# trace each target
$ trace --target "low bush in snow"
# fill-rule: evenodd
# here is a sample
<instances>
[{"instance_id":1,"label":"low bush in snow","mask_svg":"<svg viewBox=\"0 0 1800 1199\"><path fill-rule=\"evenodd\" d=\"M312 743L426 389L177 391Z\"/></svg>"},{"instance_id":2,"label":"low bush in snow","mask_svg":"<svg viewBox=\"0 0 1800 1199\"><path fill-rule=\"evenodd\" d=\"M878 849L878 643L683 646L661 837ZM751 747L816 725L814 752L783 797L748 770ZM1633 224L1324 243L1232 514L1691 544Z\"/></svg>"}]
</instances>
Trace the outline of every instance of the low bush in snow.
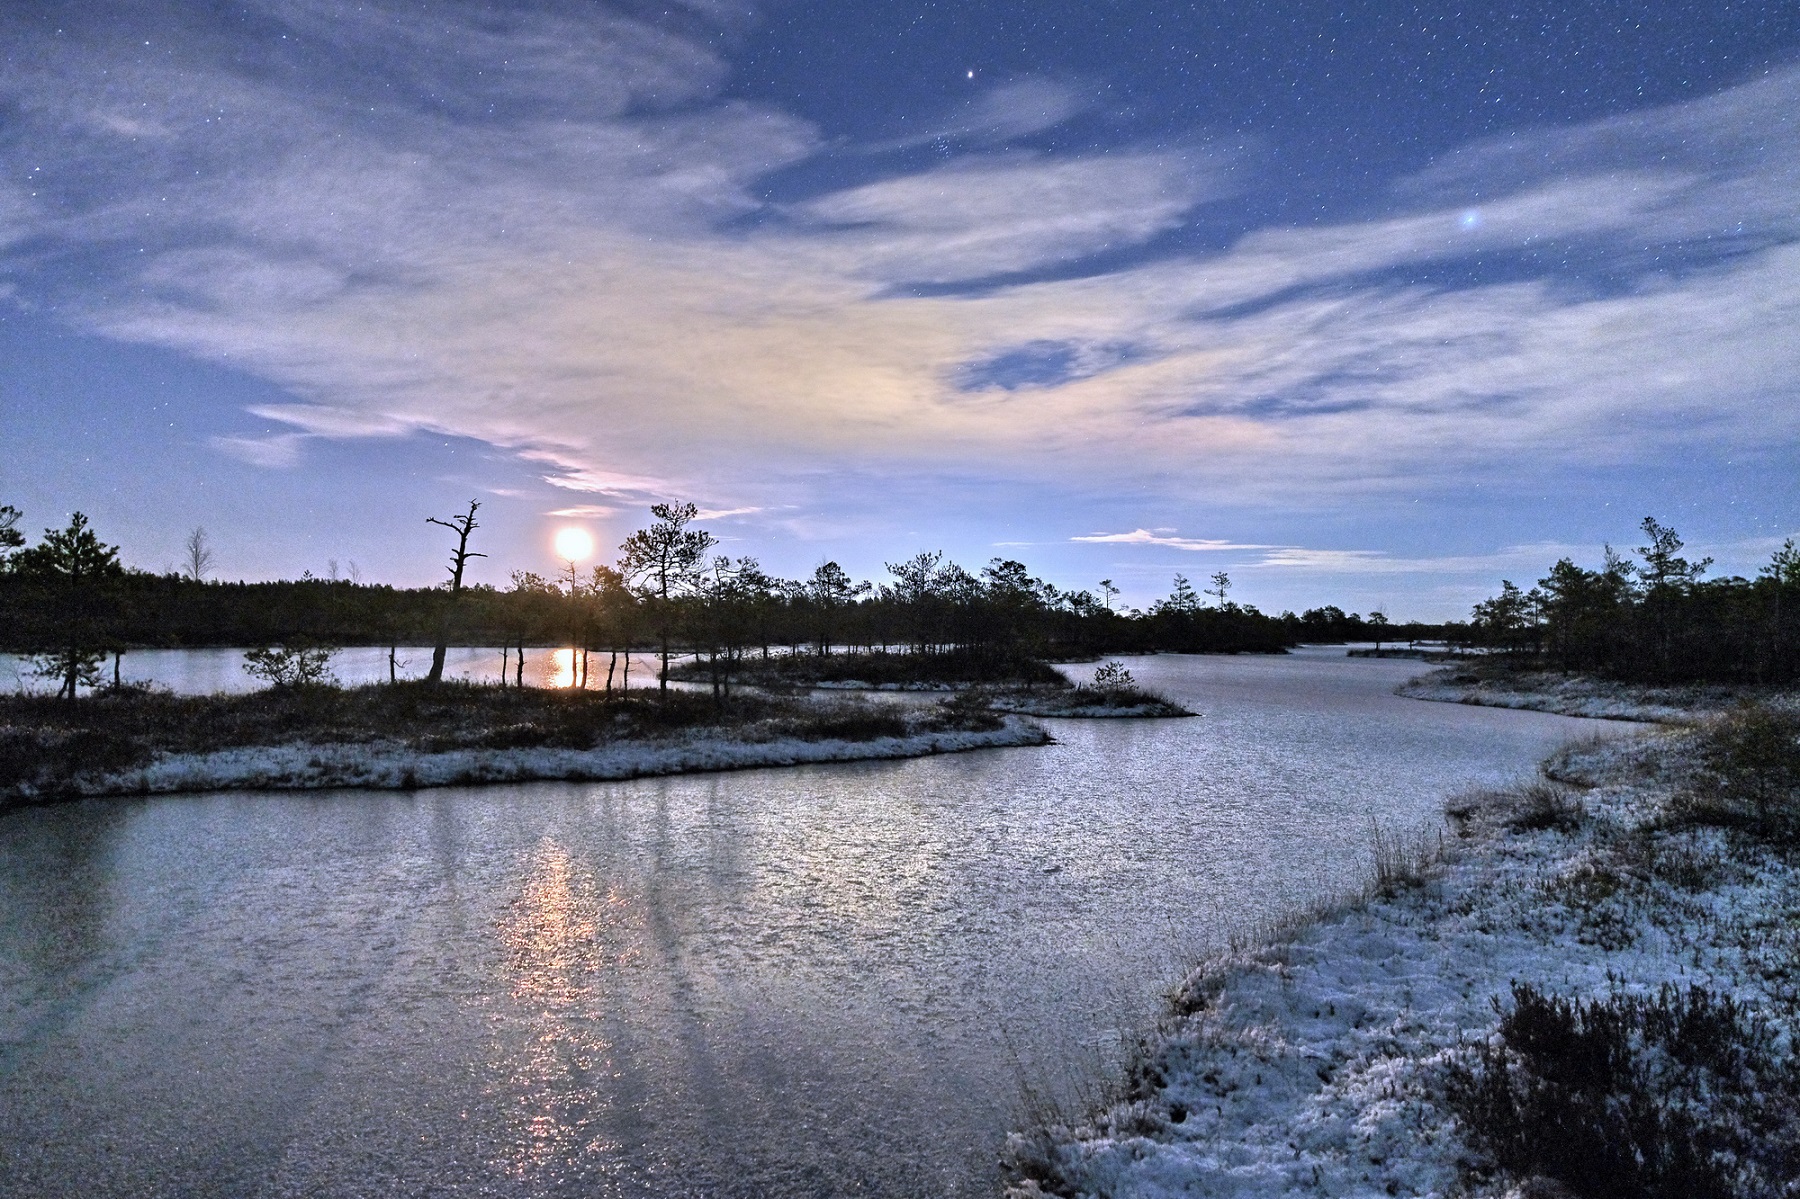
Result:
<instances>
[{"instance_id":1,"label":"low bush in snow","mask_svg":"<svg viewBox=\"0 0 1800 1199\"><path fill-rule=\"evenodd\" d=\"M1502 1012L1497 1039L1479 1048L1472 1063L1452 1070L1448 1096L1472 1139L1502 1171L1519 1178L1549 1177L1584 1199L1757 1199L1794 1194L1791 1183L1800 1173L1800 1075L1770 1026L1727 994L1665 985L1653 996L1618 995L1588 1002L1549 996L1530 985L1514 983L1512 1010Z\"/></svg>"},{"instance_id":2,"label":"low bush in snow","mask_svg":"<svg viewBox=\"0 0 1800 1199\"><path fill-rule=\"evenodd\" d=\"M1768 839L1791 843L1800 839L1800 713L1756 705L1747 705L1705 727L1699 741L1697 779L1674 804L1676 817L1698 823L1744 827Z\"/></svg>"},{"instance_id":3,"label":"low bush in snow","mask_svg":"<svg viewBox=\"0 0 1800 1199\"><path fill-rule=\"evenodd\" d=\"M955 727L984 731L1000 727L1002 719L992 706L990 694L982 689L976 688L959 692L937 704L938 720L946 727Z\"/></svg>"},{"instance_id":4,"label":"low bush in snow","mask_svg":"<svg viewBox=\"0 0 1800 1199\"><path fill-rule=\"evenodd\" d=\"M1539 831L1549 829L1567 833L1579 827L1585 815L1582 803L1568 787L1544 778L1527 784L1518 790L1517 802L1506 824L1514 832Z\"/></svg>"},{"instance_id":5,"label":"low bush in snow","mask_svg":"<svg viewBox=\"0 0 1800 1199\"><path fill-rule=\"evenodd\" d=\"M1545 777L1516 786L1494 789L1477 789L1457 794L1446 802L1444 811L1460 835L1468 836L1479 828L1497 827L1516 833L1533 832L1553 829L1566 834L1578 830L1586 818L1586 812L1577 792L1563 783Z\"/></svg>"},{"instance_id":6,"label":"low bush in snow","mask_svg":"<svg viewBox=\"0 0 1800 1199\"><path fill-rule=\"evenodd\" d=\"M1424 826L1410 833L1391 832L1371 819L1372 859L1373 872L1372 891L1376 896L1390 897L1425 882L1443 859L1444 850L1441 832L1432 826Z\"/></svg>"},{"instance_id":7,"label":"low bush in snow","mask_svg":"<svg viewBox=\"0 0 1800 1199\"><path fill-rule=\"evenodd\" d=\"M742 694L721 702L701 692L608 694L584 691L404 682L351 688L326 685L285 686L239 695L181 696L163 692L111 688L71 702L37 694L0 695L0 801L74 793L82 780L137 769L165 754L192 754L306 743L314 745L397 744L422 753L540 748L586 750L614 744L701 735L757 742L785 739L865 741L923 731L992 731L1003 723L984 703L969 699L917 714L899 706L840 698L812 699Z\"/></svg>"}]
</instances>

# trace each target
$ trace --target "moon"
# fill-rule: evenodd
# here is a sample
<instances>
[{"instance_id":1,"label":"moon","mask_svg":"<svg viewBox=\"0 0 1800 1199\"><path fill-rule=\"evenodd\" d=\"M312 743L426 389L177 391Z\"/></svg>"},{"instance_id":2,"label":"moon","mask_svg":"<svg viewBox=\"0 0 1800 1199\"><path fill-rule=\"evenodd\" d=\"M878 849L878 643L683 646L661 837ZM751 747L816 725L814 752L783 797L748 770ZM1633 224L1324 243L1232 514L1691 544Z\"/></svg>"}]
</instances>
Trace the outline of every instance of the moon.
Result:
<instances>
[{"instance_id":1,"label":"moon","mask_svg":"<svg viewBox=\"0 0 1800 1199\"><path fill-rule=\"evenodd\" d=\"M554 539L555 552L559 558L570 561L577 561L590 557L594 550L594 542L592 537L586 530L575 527L567 527L556 532Z\"/></svg>"}]
</instances>

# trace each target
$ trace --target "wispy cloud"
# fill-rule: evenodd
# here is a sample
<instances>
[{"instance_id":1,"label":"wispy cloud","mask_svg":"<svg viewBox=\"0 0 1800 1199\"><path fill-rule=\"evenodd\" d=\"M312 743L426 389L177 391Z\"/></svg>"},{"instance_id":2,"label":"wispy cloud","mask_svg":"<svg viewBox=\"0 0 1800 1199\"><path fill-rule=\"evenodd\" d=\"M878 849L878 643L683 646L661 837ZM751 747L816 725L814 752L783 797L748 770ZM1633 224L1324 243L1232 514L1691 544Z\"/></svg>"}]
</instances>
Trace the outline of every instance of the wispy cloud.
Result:
<instances>
[{"instance_id":1,"label":"wispy cloud","mask_svg":"<svg viewBox=\"0 0 1800 1199\"><path fill-rule=\"evenodd\" d=\"M294 466L300 461L302 448L309 438L306 434L290 434L260 436L215 436L208 439L208 444L217 451L250 465L268 469L286 469Z\"/></svg>"},{"instance_id":2,"label":"wispy cloud","mask_svg":"<svg viewBox=\"0 0 1800 1199\"><path fill-rule=\"evenodd\" d=\"M297 427L316 437L349 439L356 438L404 436L417 431L421 426L417 423L362 410L340 408L323 405L261 404L246 409L250 414Z\"/></svg>"},{"instance_id":3,"label":"wispy cloud","mask_svg":"<svg viewBox=\"0 0 1800 1199\"><path fill-rule=\"evenodd\" d=\"M107 335L176 349L273 379L303 402L257 410L299 432L213 444L263 466L293 463L306 436L363 438L424 429L479 439L536 463L553 486L627 505L683 492L767 507L851 462L872 481L958 466L1046 485L1122 488L1191 505L1277 501L1312 504L1718 447L1770 447L1800 442L1800 131L1800 71L1790 68L1700 102L1471 146L1397 186L1387 211L1334 224L1270 227L1206 251L1151 249L1236 185L1236 164L1193 147L1122 146L1109 153L1002 152L995 145L1075 116L1084 101L1067 85L1024 79L989 92L944 125L994 139L948 164L876 180L775 208L759 181L827 146L817 130L775 108L719 98L727 67L706 40L605 10L479 16L458 6L425 23L407 6L286 1L268 17L334 54L289 62L226 39L197 39L167 59L132 52L143 30L97 18L60 40L29 35L0 90L17 115L7 162L55 158L69 168L33 195L9 172L0 213L0 288ZM1288 550L1270 569L1397 571L1374 552ZM1269 548L1136 531L1095 537L1196 551ZM983 382L996 363L1023 365L1022 385ZM505 68L473 76L470 53Z\"/></svg>"},{"instance_id":4,"label":"wispy cloud","mask_svg":"<svg viewBox=\"0 0 1800 1199\"><path fill-rule=\"evenodd\" d=\"M979 143L999 143L1053 129L1094 106L1091 93L1069 81L1029 76L1006 81L985 89L976 97L956 106L938 121L915 133L865 146L865 152L884 153L953 141L969 140Z\"/></svg>"},{"instance_id":5,"label":"wispy cloud","mask_svg":"<svg viewBox=\"0 0 1800 1199\"><path fill-rule=\"evenodd\" d=\"M1032 154L977 156L920 174L902 176L833 193L793 208L805 234L789 246L829 268L887 282L947 282L1020 272L1138 243L1177 224L1199 202L1222 191L1222 181L1179 154L1139 151L1067 159Z\"/></svg>"},{"instance_id":6,"label":"wispy cloud","mask_svg":"<svg viewBox=\"0 0 1800 1199\"><path fill-rule=\"evenodd\" d=\"M1256 562L1244 564L1243 569L1269 568L1329 574L1377 575L1406 574L1433 575L1473 575L1494 579L1506 571L1546 572L1552 563L1563 557L1598 557L1601 547L1573 546L1556 543L1542 543L1509 547L1484 555L1452 555L1425 557L1403 557L1376 550L1277 547Z\"/></svg>"},{"instance_id":7,"label":"wispy cloud","mask_svg":"<svg viewBox=\"0 0 1800 1199\"><path fill-rule=\"evenodd\" d=\"M1275 548L1268 545L1232 542L1228 540L1186 538L1139 528L1130 532L1120 533L1100 533L1070 537L1071 542L1118 544L1138 544L1168 547L1197 552L1241 550L1258 550Z\"/></svg>"},{"instance_id":8,"label":"wispy cloud","mask_svg":"<svg viewBox=\"0 0 1800 1199\"><path fill-rule=\"evenodd\" d=\"M578 505L549 510L544 515L562 518L577 519L595 519L611 515L619 511L617 508L599 505Z\"/></svg>"}]
</instances>

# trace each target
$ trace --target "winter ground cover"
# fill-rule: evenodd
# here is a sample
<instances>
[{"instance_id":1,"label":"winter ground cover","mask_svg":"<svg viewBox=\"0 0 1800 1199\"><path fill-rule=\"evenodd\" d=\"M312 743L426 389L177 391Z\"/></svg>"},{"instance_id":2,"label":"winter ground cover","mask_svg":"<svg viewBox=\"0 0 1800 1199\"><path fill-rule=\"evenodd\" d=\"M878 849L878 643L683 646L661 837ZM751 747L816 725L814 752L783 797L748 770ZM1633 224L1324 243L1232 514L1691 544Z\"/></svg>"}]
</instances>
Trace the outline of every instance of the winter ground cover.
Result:
<instances>
[{"instance_id":1,"label":"winter ground cover","mask_svg":"<svg viewBox=\"0 0 1800 1199\"><path fill-rule=\"evenodd\" d=\"M721 734L682 733L659 741L616 744L586 750L549 748L422 751L402 743L381 741L336 745L294 744L199 753L165 754L139 769L79 777L61 793L78 796L133 795L220 790L298 790L344 787L394 789L537 780L602 781L661 775L831 762L904 758L977 749L1046 744L1048 736L1039 726L1013 717L994 729L922 731L859 740L778 738L762 741Z\"/></svg>"},{"instance_id":2,"label":"winter ground cover","mask_svg":"<svg viewBox=\"0 0 1800 1199\"><path fill-rule=\"evenodd\" d=\"M1779 690L1717 685L1652 686L1546 671L1520 671L1462 664L1433 671L1405 683L1395 691L1401 696L1424 700L1541 711L1568 716L1681 724L1728 709L1750 697L1779 706L1800 708L1800 697Z\"/></svg>"},{"instance_id":3,"label":"winter ground cover","mask_svg":"<svg viewBox=\"0 0 1800 1199\"><path fill-rule=\"evenodd\" d=\"M69 702L42 696L0 697L0 806L55 798L222 789L400 788L540 779L592 780L805 763L908 757L981 748L1045 744L1049 736L1034 723L961 698L933 705L874 704L854 699L736 696L720 702L693 693L622 697L528 689L451 685L403 684L357 688L318 687L196 697L128 689Z\"/></svg>"},{"instance_id":4,"label":"winter ground cover","mask_svg":"<svg viewBox=\"0 0 1800 1199\"><path fill-rule=\"evenodd\" d=\"M1296 918L1287 928L1203 962L1177 989L1165 1024L1147 1037L1109 1107L1078 1118L1051 1115L1007 1144L1008 1196L1216 1196L1781 1195L1800 1194L1800 1078L1793 1061L1800 1024L1800 853L1796 852L1797 723L1787 719L1762 782L1781 785L1783 821L1751 819L1748 796L1774 794L1737 785L1717 726L1572 746L1545 763L1544 777L1512 790L1456 797L1443 834L1379 845L1376 882L1365 896ZM1594 1099L1578 1112L1651 1122L1645 1168L1666 1166L1655 1143L1690 1125L1705 1132L1692 1178L1669 1167L1655 1184L1625 1177L1596 1184L1576 1167L1519 1159L1534 1138L1507 1135L1471 1094L1540 1101L1567 1098L1531 1076L1500 1034L1561 1000L1586 1001L1588 1027L1606 1013L1677 1012L1661 1026L1683 1036L1721 1010L1757 1052L1696 1088L1669 1082L1691 1063L1635 1031L1643 1093ZM1576 1119L1561 1112L1539 1145L1571 1143Z\"/></svg>"}]
</instances>

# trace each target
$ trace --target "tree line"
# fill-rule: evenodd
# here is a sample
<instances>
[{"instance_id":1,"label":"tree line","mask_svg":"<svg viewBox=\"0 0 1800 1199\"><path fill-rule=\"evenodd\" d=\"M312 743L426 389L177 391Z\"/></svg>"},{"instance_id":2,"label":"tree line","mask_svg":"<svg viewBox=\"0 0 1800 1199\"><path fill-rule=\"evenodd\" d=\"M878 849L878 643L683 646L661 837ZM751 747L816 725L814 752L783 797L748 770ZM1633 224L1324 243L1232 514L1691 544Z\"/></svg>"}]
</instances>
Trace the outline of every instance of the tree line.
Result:
<instances>
[{"instance_id":1,"label":"tree line","mask_svg":"<svg viewBox=\"0 0 1800 1199\"><path fill-rule=\"evenodd\" d=\"M1684 543L1673 529L1647 516L1639 526L1646 538L1635 560L1606 547L1598 568L1585 568L1564 557L1530 590L1503 579L1500 593L1474 606L1469 640L1521 662L1645 683L1788 683L1800 678L1800 548L1789 538L1753 579L1735 576L1704 578L1713 560L1683 557Z\"/></svg>"},{"instance_id":2,"label":"tree line","mask_svg":"<svg viewBox=\"0 0 1800 1199\"><path fill-rule=\"evenodd\" d=\"M1170 595L1144 610L1115 610L1116 586L1102 579L1098 591L1064 590L1033 576L1023 563L998 557L974 572L930 550L888 565L886 580L856 581L836 562L821 563L808 578L784 579L765 571L755 557L716 554L717 539L696 525L697 508L688 502L655 505L650 524L624 540L614 561L581 569L571 561L555 577L519 570L505 588L468 582L481 506L472 500L464 513L426 520L454 537L442 587L412 588L320 578L249 583L210 580L211 550L198 529L189 539L186 570L161 574L128 569L80 513L27 547L16 508L0 508L0 650L37 655L40 669L70 695L99 681L107 655L141 647L432 644L431 679L440 679L447 645L505 646L515 682L523 683L526 651L544 645L574 647L578 686L626 686L630 650L654 649L666 663L675 653L697 653L721 685L746 654L863 652L956 653L981 663L1139 652L1281 652L1300 642L1442 634L1442 627L1418 626L1389 630L1378 613L1366 619L1332 606L1273 617L1229 598L1230 579L1220 572L1204 596L1179 574Z\"/></svg>"}]
</instances>

